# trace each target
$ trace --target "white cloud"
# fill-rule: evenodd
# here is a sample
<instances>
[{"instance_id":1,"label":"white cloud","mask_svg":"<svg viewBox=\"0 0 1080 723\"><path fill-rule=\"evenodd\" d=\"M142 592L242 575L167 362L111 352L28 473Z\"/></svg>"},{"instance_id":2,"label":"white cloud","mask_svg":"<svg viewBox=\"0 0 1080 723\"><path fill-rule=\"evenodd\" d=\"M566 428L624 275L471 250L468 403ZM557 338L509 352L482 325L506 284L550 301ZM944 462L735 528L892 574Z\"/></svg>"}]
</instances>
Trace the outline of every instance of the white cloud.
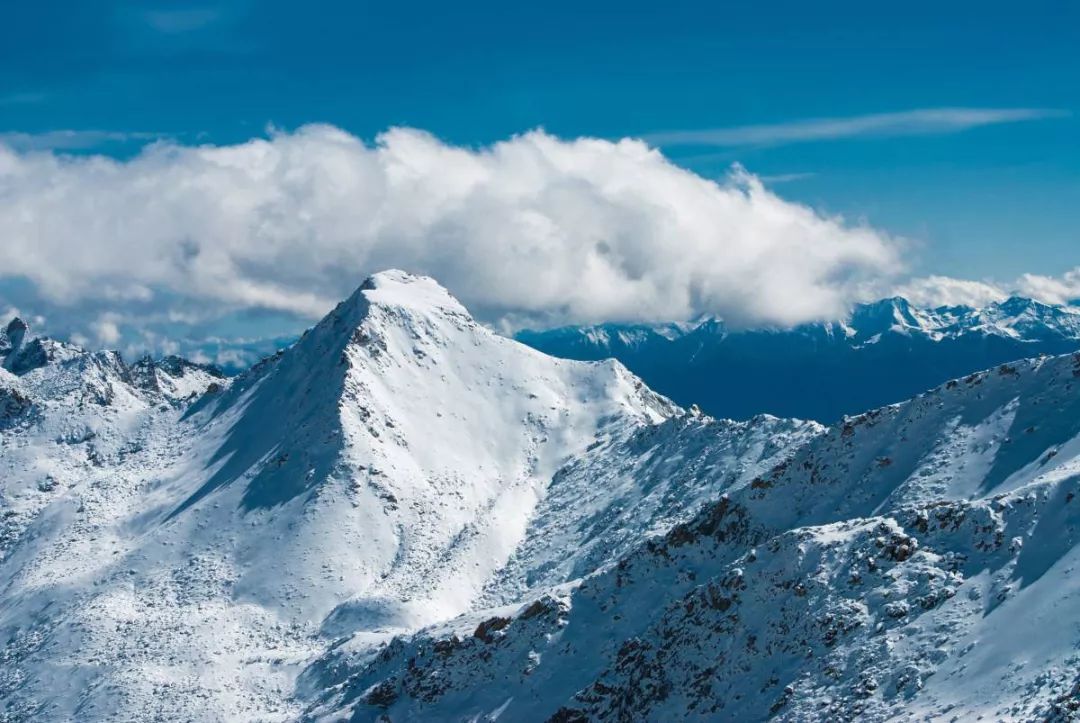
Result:
<instances>
[{"instance_id":1,"label":"white cloud","mask_svg":"<svg viewBox=\"0 0 1080 723\"><path fill-rule=\"evenodd\" d=\"M892 293L905 298L917 306L928 308L943 306L969 306L978 308L994 302L1003 300L1008 296L1008 292L998 285L990 281L980 281L960 279L937 275L912 279L895 288Z\"/></svg>"},{"instance_id":2,"label":"white cloud","mask_svg":"<svg viewBox=\"0 0 1080 723\"><path fill-rule=\"evenodd\" d=\"M1080 267L1076 267L1059 277L1050 277L1042 275L1024 274L1015 282L1015 287L1018 293L1040 299L1050 303L1068 303L1073 301L1080 300Z\"/></svg>"},{"instance_id":3,"label":"white cloud","mask_svg":"<svg viewBox=\"0 0 1080 723\"><path fill-rule=\"evenodd\" d=\"M783 183L787 183L815 178L819 174L812 172L794 172L764 176L759 176L761 181L769 185L773 185Z\"/></svg>"},{"instance_id":4,"label":"white cloud","mask_svg":"<svg viewBox=\"0 0 1080 723\"><path fill-rule=\"evenodd\" d=\"M562 140L537 131L480 149L450 146L420 131L393 128L371 145L333 127L311 126L232 146L183 146L168 142L153 144L131 160L21 152L0 145L0 229L6 249L1 274L29 279L40 296L73 314L118 311L193 319L242 309L272 309L315 319L373 271L393 266L433 275L487 320L528 319L531 323L636 319L685 319L709 312L739 324L787 324L841 314L869 279L889 278L902 270L900 243L883 234L781 199L744 171L719 184L677 167L640 141Z\"/></svg>"},{"instance_id":5,"label":"white cloud","mask_svg":"<svg viewBox=\"0 0 1080 723\"><path fill-rule=\"evenodd\" d=\"M991 280L975 281L942 276L932 276L910 279L893 288L890 293L904 297L918 306L931 307L946 305L964 305L978 307L1014 296L1028 297L1050 304L1067 304L1080 300L1080 266L1056 277L1026 273L1012 281L999 281ZM882 295L871 291L868 296Z\"/></svg>"},{"instance_id":6,"label":"white cloud","mask_svg":"<svg viewBox=\"0 0 1080 723\"><path fill-rule=\"evenodd\" d=\"M981 126L1069 116L1064 110L1035 108L930 108L899 112L874 114L837 118L819 118L783 123L708 129L682 130L648 134L646 140L662 146L693 145L727 147L774 145L857 137L879 137L938 134L961 131Z\"/></svg>"},{"instance_id":7,"label":"white cloud","mask_svg":"<svg viewBox=\"0 0 1080 723\"><path fill-rule=\"evenodd\" d=\"M102 346L111 347L117 344L120 340L122 335L115 319L110 315L104 315L92 323L92 328L96 335L97 340Z\"/></svg>"}]
</instances>

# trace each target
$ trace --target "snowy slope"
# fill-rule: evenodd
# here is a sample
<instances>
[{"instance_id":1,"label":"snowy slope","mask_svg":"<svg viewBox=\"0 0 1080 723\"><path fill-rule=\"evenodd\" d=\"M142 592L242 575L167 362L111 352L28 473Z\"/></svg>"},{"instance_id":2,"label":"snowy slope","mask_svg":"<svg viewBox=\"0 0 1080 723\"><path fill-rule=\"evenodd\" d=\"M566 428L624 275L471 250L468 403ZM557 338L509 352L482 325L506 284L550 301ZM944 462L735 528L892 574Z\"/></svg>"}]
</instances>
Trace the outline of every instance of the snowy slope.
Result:
<instances>
[{"instance_id":1,"label":"snowy slope","mask_svg":"<svg viewBox=\"0 0 1080 723\"><path fill-rule=\"evenodd\" d=\"M957 380L908 402L849 419L806 443L792 459L727 494L660 540L651 540L578 584L560 587L515 606L469 615L413 634L376 641L360 635L336 648L304 675L312 719L475 720L479 715L514 720L705 720L1073 719L1080 708L1080 581L1080 355L1012 364Z\"/></svg>"},{"instance_id":2,"label":"snowy slope","mask_svg":"<svg viewBox=\"0 0 1080 723\"><path fill-rule=\"evenodd\" d=\"M298 677L343 637L381 639L568 583L616 560L648 534L661 535L722 492L748 484L823 430L816 424L763 417L746 423L723 422L685 412L647 389L617 362L582 363L553 359L482 328L436 282L393 271L374 276L290 348L229 383L211 370L169 359L126 366L116 354L92 354L50 341L7 343L5 359L27 359L0 373L2 534L0 542L1 711L12 720L210 719L291 721L311 703L294 689Z\"/></svg>"}]
</instances>

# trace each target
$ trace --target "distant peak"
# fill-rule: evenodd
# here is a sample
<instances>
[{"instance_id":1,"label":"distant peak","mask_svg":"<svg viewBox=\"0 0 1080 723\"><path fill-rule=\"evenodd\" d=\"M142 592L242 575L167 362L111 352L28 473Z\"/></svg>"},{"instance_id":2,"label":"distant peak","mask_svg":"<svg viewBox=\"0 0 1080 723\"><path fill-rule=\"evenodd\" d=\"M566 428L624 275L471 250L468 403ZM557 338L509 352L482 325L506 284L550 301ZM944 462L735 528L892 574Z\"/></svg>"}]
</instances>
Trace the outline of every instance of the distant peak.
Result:
<instances>
[{"instance_id":1,"label":"distant peak","mask_svg":"<svg viewBox=\"0 0 1080 723\"><path fill-rule=\"evenodd\" d=\"M14 317L0 336L0 352L9 357L14 356L23 344L28 334L29 328L28 324L19 317Z\"/></svg>"},{"instance_id":2,"label":"distant peak","mask_svg":"<svg viewBox=\"0 0 1080 723\"><path fill-rule=\"evenodd\" d=\"M899 296L891 296L876 301L860 305L866 308L873 309L892 309L907 310L911 308L911 303L905 297Z\"/></svg>"},{"instance_id":3,"label":"distant peak","mask_svg":"<svg viewBox=\"0 0 1080 723\"><path fill-rule=\"evenodd\" d=\"M1051 306L1031 298L1015 295L995 304L999 309L1009 312L1013 311L1018 312L1033 308L1045 307L1048 308Z\"/></svg>"},{"instance_id":4,"label":"distant peak","mask_svg":"<svg viewBox=\"0 0 1080 723\"><path fill-rule=\"evenodd\" d=\"M16 334L25 334L29 329L29 325L19 317L14 317L7 326L5 331L9 338Z\"/></svg>"},{"instance_id":5,"label":"distant peak","mask_svg":"<svg viewBox=\"0 0 1080 723\"><path fill-rule=\"evenodd\" d=\"M891 329L923 328L924 325L919 313L913 308L908 300L898 295L873 302L857 305L850 316L850 324L860 335L865 336L882 333Z\"/></svg>"}]
</instances>

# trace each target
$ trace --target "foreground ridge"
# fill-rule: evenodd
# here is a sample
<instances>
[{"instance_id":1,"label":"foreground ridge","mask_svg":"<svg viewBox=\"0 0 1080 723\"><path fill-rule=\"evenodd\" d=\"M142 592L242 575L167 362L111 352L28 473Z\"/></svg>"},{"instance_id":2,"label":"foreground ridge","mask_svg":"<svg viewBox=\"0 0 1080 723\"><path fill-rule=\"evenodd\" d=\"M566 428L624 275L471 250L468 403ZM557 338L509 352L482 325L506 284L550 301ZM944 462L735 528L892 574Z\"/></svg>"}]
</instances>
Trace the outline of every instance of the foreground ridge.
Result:
<instances>
[{"instance_id":1,"label":"foreground ridge","mask_svg":"<svg viewBox=\"0 0 1080 723\"><path fill-rule=\"evenodd\" d=\"M1077 673L1080 587L1072 574L1080 556L1080 355L1013 364L958 380L908 402L854 417L804 445L792 458L744 486L736 486L693 518L572 586L559 588L518 606L462 618L407 636L387 637L375 652L355 639L337 648L304 675L309 691L324 691L309 717L329 720L346 710L354 719L466 718L495 711L523 720L668 720L686 717L731 720L879 720L901 715L1066 720L1080 710Z\"/></svg>"}]
</instances>

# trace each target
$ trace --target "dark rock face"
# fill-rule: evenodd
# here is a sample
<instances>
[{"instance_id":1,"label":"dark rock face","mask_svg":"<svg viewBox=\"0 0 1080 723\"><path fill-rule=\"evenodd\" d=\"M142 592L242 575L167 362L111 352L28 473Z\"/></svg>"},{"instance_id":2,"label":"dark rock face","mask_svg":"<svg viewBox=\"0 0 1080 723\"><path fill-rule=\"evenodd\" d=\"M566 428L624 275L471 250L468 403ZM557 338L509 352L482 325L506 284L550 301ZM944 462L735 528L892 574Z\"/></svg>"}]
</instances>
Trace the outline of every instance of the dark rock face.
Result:
<instances>
[{"instance_id":1,"label":"dark rock face","mask_svg":"<svg viewBox=\"0 0 1080 723\"><path fill-rule=\"evenodd\" d=\"M0 385L0 429L6 429L14 426L29 418L34 408L33 402L28 396L16 389Z\"/></svg>"},{"instance_id":2,"label":"dark rock face","mask_svg":"<svg viewBox=\"0 0 1080 723\"><path fill-rule=\"evenodd\" d=\"M5 330L4 335L8 343L8 350L13 349L18 349L30 327L21 319L16 316L8 325ZM2 345L0 351L3 351Z\"/></svg>"},{"instance_id":3,"label":"dark rock face","mask_svg":"<svg viewBox=\"0 0 1080 723\"><path fill-rule=\"evenodd\" d=\"M225 379L225 373L215 365L195 363L177 355L169 355L157 360L147 355L130 365L129 370L132 384L142 389L153 392L163 392L161 374L173 379L181 379L192 373L202 373L216 379Z\"/></svg>"},{"instance_id":4,"label":"dark rock face","mask_svg":"<svg viewBox=\"0 0 1080 723\"><path fill-rule=\"evenodd\" d=\"M13 362L17 358L30 327L21 319L16 316L0 334L0 358L2 358L2 366L10 370Z\"/></svg>"}]
</instances>

